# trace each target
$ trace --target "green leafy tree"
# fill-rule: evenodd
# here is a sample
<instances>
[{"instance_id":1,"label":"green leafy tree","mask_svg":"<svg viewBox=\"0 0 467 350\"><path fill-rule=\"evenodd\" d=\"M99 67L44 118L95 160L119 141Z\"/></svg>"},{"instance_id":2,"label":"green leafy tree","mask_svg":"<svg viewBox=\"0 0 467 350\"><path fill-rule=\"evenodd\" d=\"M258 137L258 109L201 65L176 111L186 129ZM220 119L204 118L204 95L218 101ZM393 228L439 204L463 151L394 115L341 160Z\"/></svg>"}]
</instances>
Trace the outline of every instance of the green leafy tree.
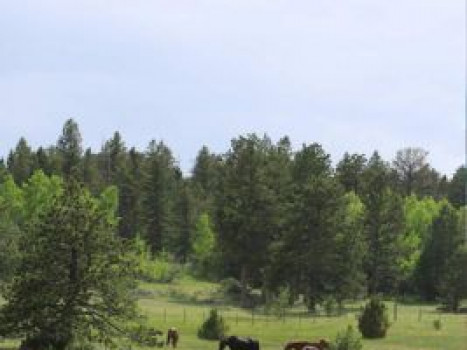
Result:
<instances>
[{"instance_id":1,"label":"green leafy tree","mask_svg":"<svg viewBox=\"0 0 467 350\"><path fill-rule=\"evenodd\" d=\"M209 214L203 212L199 217L196 223L191 242L192 248L193 259L195 263L198 270L205 273L212 267L211 264L215 246L215 236L212 225L210 222Z\"/></svg>"},{"instance_id":2,"label":"green leafy tree","mask_svg":"<svg viewBox=\"0 0 467 350\"><path fill-rule=\"evenodd\" d=\"M430 228L430 234L428 239L422 250L415 272L415 280L420 294L427 300L434 300L440 296L440 287L445 276L449 271L448 261L465 239L459 225L459 213L445 200L441 205L440 211L434 219Z\"/></svg>"},{"instance_id":3,"label":"green leafy tree","mask_svg":"<svg viewBox=\"0 0 467 350\"><path fill-rule=\"evenodd\" d=\"M420 148L408 147L398 151L393 162L393 166L397 173L399 181L405 195L409 195L413 194L415 189L417 186L416 182L421 180L419 178L423 169L428 168L428 165L426 159L429 153L425 150Z\"/></svg>"},{"instance_id":4,"label":"green leafy tree","mask_svg":"<svg viewBox=\"0 0 467 350\"><path fill-rule=\"evenodd\" d=\"M335 284L333 292L335 298L341 307L344 300L354 298L361 294L365 290L366 284L363 266L367 245L365 238L364 224L365 216L365 208L362 202L354 192L349 192L344 196L342 205L336 213L337 229L337 233L335 245L335 251L339 258L334 261L334 274L333 279Z\"/></svg>"},{"instance_id":5,"label":"green leafy tree","mask_svg":"<svg viewBox=\"0 0 467 350\"><path fill-rule=\"evenodd\" d=\"M419 260L422 250L430 235L431 224L439 212L440 204L430 197L419 199L414 195L404 198L403 210L404 212L404 233L401 239L401 254L399 263L400 267L402 283L401 287L403 292L415 292L412 278Z\"/></svg>"},{"instance_id":6,"label":"green leafy tree","mask_svg":"<svg viewBox=\"0 0 467 350\"><path fill-rule=\"evenodd\" d=\"M130 292L134 286L133 273L134 265L131 259L127 258L125 245L114 234L116 222L115 212L117 203L116 189L108 189L97 199L92 198L89 192L80 187L75 181L71 180L65 187L64 191L53 200L53 205L30 224L28 235L23 235L20 244L21 257L19 274L8 287L4 296L6 303L0 308L0 335L5 336L17 336L25 338L23 345L37 349L63 349L75 339L84 339L111 344L114 337L132 333L126 327L127 321L136 317L136 305Z\"/></svg>"}]
</instances>

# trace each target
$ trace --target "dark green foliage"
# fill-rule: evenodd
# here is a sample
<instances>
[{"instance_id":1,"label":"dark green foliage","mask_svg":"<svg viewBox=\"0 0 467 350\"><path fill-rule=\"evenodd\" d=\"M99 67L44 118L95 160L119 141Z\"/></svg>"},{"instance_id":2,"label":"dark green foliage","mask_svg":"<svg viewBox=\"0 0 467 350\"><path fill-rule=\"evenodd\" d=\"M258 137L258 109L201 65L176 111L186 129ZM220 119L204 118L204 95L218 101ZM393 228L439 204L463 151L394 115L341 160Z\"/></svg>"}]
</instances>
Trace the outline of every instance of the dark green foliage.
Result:
<instances>
[{"instance_id":1,"label":"dark green foliage","mask_svg":"<svg viewBox=\"0 0 467 350\"><path fill-rule=\"evenodd\" d=\"M232 140L231 147L224 155L214 153L204 146L198 153L192 173L183 176L171 151L164 143L152 141L146 152L127 148L119 132L115 132L97 153L88 148L83 155L79 129L76 122L70 119L65 123L57 144L32 150L23 137L4 162L0 160L0 182L6 183L0 195L0 249L2 277L11 276L15 263L10 258L10 248L14 251L20 234L30 234L24 227L36 218L57 188L55 180L33 175L38 168L48 177L55 174L68 179L72 175L81 179L92 194L96 195L109 185L118 186L118 232L120 237L133 238L138 235L146 240L155 256L169 257L155 260L161 272L169 262L189 264L198 276L223 278L232 276L241 282L243 289L239 299L245 306L253 299L270 300L285 288L290 292L290 304L304 295L310 309L325 299L334 298L339 304L365 292L391 294L398 292L419 293L426 299L443 301L448 308L454 308L462 275L454 273L452 267L459 263L452 249L444 249L451 234L453 225L446 225L435 234L433 218L443 198L447 198L457 212L465 203L466 169L460 166L450 181L428 164L426 151L416 148L406 148L398 152L391 168L376 152L368 161L364 154L345 154L333 170L329 154L317 143L305 145L297 152L293 152L289 138L284 137L274 144L268 136L246 135ZM194 255L193 241L197 233L197 219L206 212L211 224L209 255L204 248ZM17 186L12 186L10 174ZM253 289L262 293L250 294Z\"/></svg>"},{"instance_id":2,"label":"dark green foliage","mask_svg":"<svg viewBox=\"0 0 467 350\"><path fill-rule=\"evenodd\" d=\"M339 181L344 187L345 191L349 192L352 191L357 194L361 193L363 184L363 180L362 176L367 162L365 155L361 154L350 154L346 152L344 155L342 160L337 164L336 169L336 176Z\"/></svg>"},{"instance_id":3,"label":"dark green foliage","mask_svg":"<svg viewBox=\"0 0 467 350\"><path fill-rule=\"evenodd\" d=\"M396 290L399 282L400 270L399 262L405 252L401 248L402 237L404 233L403 199L392 190L390 169L376 151L369 161L363 175L365 182L362 199L366 209L365 226L368 251L365 260L364 268L368 278L368 291L371 295L379 293L391 293Z\"/></svg>"},{"instance_id":4,"label":"dark green foliage","mask_svg":"<svg viewBox=\"0 0 467 350\"><path fill-rule=\"evenodd\" d=\"M359 329L362 334L364 338L381 338L385 337L388 330L390 326L386 305L382 301L377 298L373 298L366 304L362 313L359 318Z\"/></svg>"},{"instance_id":5,"label":"dark green foliage","mask_svg":"<svg viewBox=\"0 0 467 350\"><path fill-rule=\"evenodd\" d=\"M62 134L59 138L57 144L57 148L58 152L61 157L62 172L65 177L71 176L72 174L76 176L78 172L78 168L80 161L82 153L82 140L78 125L73 119L68 119L65 123L63 127Z\"/></svg>"},{"instance_id":6,"label":"dark green foliage","mask_svg":"<svg viewBox=\"0 0 467 350\"><path fill-rule=\"evenodd\" d=\"M114 236L115 223L116 195L115 189L106 190L97 200L93 198L75 182L71 181L66 186L64 192L52 200L51 206L31 222L28 230L29 234L22 236L19 247L21 255L19 275L8 285L4 296L6 303L0 310L0 334L4 336L15 336L26 337L25 342L38 350L50 348L62 349L75 338L108 343L116 336L129 335L125 328L128 320L136 317L136 305L130 293L134 286L134 264L126 253L128 248Z\"/></svg>"},{"instance_id":7,"label":"dark green foliage","mask_svg":"<svg viewBox=\"0 0 467 350\"><path fill-rule=\"evenodd\" d=\"M225 321L221 315L219 315L217 309L211 309L209 316L204 322L198 330L198 337L202 339L214 340L218 340L222 338L228 332L228 327Z\"/></svg>"},{"instance_id":8,"label":"dark green foliage","mask_svg":"<svg viewBox=\"0 0 467 350\"><path fill-rule=\"evenodd\" d=\"M427 300L433 301L440 296L440 291L444 279L449 285L450 274L454 279L458 279L453 276L448 263L453 255L460 246L464 240L463 231L459 224L459 214L449 203L444 202L441 207L439 213L434 219L432 223L428 238L423 248L414 276L419 293ZM453 259L451 263L455 263Z\"/></svg>"},{"instance_id":9,"label":"dark green foliage","mask_svg":"<svg viewBox=\"0 0 467 350\"><path fill-rule=\"evenodd\" d=\"M441 278L439 291L443 303L448 311L457 312L460 306L461 300L467 297L467 243L465 243L454 252L447 262L445 271Z\"/></svg>"},{"instance_id":10,"label":"dark green foliage","mask_svg":"<svg viewBox=\"0 0 467 350\"><path fill-rule=\"evenodd\" d=\"M225 164L223 169L220 193L216 202L216 221L217 225L216 230L219 235L219 242L224 262L230 269L226 272L240 279L244 290L241 304L246 305L246 293L248 285L258 285L262 282L260 272L266 265L268 258L267 253L274 234L278 230L279 208L276 193L270 182L268 162L273 146L267 137L259 138L255 135L250 135L232 141L231 149L226 156Z\"/></svg>"},{"instance_id":11,"label":"dark green foliage","mask_svg":"<svg viewBox=\"0 0 467 350\"><path fill-rule=\"evenodd\" d=\"M397 173L398 181L403 193L406 195L410 195L414 193L420 193L423 186L423 173L428 167L426 160L428 153L425 149L409 147L398 151L394 160L393 165Z\"/></svg>"},{"instance_id":12,"label":"dark green foliage","mask_svg":"<svg viewBox=\"0 0 467 350\"><path fill-rule=\"evenodd\" d=\"M357 332L353 328L350 324L344 332L339 332L334 341L331 345L330 350L361 350L363 346L360 337Z\"/></svg>"},{"instance_id":13,"label":"dark green foliage","mask_svg":"<svg viewBox=\"0 0 467 350\"><path fill-rule=\"evenodd\" d=\"M169 148L162 142L157 143L153 140L151 141L147 151L143 170L142 189L143 189L142 204L142 214L144 222L144 236L148 241L153 252L159 252L167 248L172 238L177 234L177 229L174 225L174 199L177 169L176 170L175 161Z\"/></svg>"},{"instance_id":14,"label":"dark green foliage","mask_svg":"<svg viewBox=\"0 0 467 350\"><path fill-rule=\"evenodd\" d=\"M466 205L467 189L467 169L465 166L461 166L461 167L457 169L453 177L448 186L448 198L453 205L458 208Z\"/></svg>"},{"instance_id":15,"label":"dark green foliage","mask_svg":"<svg viewBox=\"0 0 467 350\"><path fill-rule=\"evenodd\" d=\"M14 151L10 152L7 161L7 166L8 170L13 177L16 183L20 185L28 179L33 173L35 160L34 159L34 155L31 149L24 138L21 137Z\"/></svg>"}]
</instances>

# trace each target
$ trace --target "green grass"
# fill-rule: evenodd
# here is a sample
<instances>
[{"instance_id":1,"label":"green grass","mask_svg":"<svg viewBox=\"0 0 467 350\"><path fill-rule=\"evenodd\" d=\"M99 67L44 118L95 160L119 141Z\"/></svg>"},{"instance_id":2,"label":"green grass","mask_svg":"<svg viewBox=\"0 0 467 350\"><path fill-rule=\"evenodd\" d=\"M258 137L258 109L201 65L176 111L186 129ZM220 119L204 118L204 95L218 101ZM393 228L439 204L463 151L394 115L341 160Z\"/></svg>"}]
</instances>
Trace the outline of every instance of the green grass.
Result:
<instances>
[{"instance_id":1,"label":"green grass","mask_svg":"<svg viewBox=\"0 0 467 350\"><path fill-rule=\"evenodd\" d=\"M361 304L351 304L351 311L341 316L328 317L324 316L307 317L299 316L299 309L294 309L284 320L273 316L267 316L258 312L254 314L250 311L222 304L216 292L218 286L212 283L200 282L185 278L173 284L145 284L140 287L148 294L140 300L140 305L145 314L147 314L152 325L164 331L173 325L181 331L179 350L217 350L217 343L198 339L196 335L198 328L208 314L211 307L217 307L227 322L230 328L229 334L254 337L260 340L261 350L280 350L287 341L295 339L317 340L321 338L334 339L337 333L344 330L350 325L357 329L357 313ZM364 350L403 350L408 349L467 350L467 314L456 315L438 312L435 305L398 305L397 322L393 318L393 302L387 302L392 325L386 338L378 340L363 340ZM441 330L434 330L433 321L437 319L441 319L442 326Z\"/></svg>"},{"instance_id":2,"label":"green grass","mask_svg":"<svg viewBox=\"0 0 467 350\"><path fill-rule=\"evenodd\" d=\"M185 278L169 284L157 284L141 283L140 288L140 307L147 316L151 325L164 331L173 326L179 329L180 335L179 350L217 350L218 342L201 340L196 337L198 328L209 313L210 308L216 307L227 321L230 328L229 334L258 338L262 350L281 350L287 341L296 339L317 340L321 338L334 339L337 333L344 330L350 325L357 329L357 314L361 304L351 304L347 313L341 316L329 317L321 315L313 317L303 316L305 310L297 307L290 311L285 320L275 317L249 311L225 304L217 291L219 285ZM456 315L438 312L435 305L398 305L397 321L393 321L393 302L387 302L392 325L386 338L378 340L363 340L364 350L467 350L467 314ZM12 350L19 343L9 340L0 340L0 349ZM441 319L442 327L439 331L434 329L433 321L437 319ZM421 309L421 320L418 319Z\"/></svg>"}]
</instances>

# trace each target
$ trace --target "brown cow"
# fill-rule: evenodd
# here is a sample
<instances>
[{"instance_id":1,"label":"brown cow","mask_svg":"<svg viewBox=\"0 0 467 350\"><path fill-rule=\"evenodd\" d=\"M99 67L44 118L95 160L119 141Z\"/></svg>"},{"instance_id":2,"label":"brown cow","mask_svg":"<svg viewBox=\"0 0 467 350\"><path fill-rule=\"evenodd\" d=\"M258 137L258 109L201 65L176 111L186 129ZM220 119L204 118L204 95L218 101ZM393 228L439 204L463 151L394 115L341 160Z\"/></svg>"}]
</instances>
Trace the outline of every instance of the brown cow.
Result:
<instances>
[{"instance_id":1,"label":"brown cow","mask_svg":"<svg viewBox=\"0 0 467 350\"><path fill-rule=\"evenodd\" d=\"M326 340L322 339L321 338L319 342L301 341L295 341L289 342L285 345L284 350L323 350L328 349L330 344Z\"/></svg>"},{"instance_id":2,"label":"brown cow","mask_svg":"<svg viewBox=\"0 0 467 350\"><path fill-rule=\"evenodd\" d=\"M179 338L179 334L176 328L175 327L171 327L167 332L167 340L166 345L172 345L173 349L177 347L178 340Z\"/></svg>"}]
</instances>

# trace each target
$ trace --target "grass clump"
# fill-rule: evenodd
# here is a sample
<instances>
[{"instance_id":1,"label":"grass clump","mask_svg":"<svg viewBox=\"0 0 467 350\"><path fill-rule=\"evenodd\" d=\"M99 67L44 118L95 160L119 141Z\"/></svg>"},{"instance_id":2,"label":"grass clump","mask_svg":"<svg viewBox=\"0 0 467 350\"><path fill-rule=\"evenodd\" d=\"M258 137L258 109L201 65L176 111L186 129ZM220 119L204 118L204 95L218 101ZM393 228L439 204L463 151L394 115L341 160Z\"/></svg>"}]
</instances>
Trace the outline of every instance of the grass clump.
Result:
<instances>
[{"instance_id":1,"label":"grass clump","mask_svg":"<svg viewBox=\"0 0 467 350\"><path fill-rule=\"evenodd\" d=\"M350 324L345 331L338 333L335 340L331 345L330 350L361 350L362 348L361 338L353 328Z\"/></svg>"}]
</instances>

